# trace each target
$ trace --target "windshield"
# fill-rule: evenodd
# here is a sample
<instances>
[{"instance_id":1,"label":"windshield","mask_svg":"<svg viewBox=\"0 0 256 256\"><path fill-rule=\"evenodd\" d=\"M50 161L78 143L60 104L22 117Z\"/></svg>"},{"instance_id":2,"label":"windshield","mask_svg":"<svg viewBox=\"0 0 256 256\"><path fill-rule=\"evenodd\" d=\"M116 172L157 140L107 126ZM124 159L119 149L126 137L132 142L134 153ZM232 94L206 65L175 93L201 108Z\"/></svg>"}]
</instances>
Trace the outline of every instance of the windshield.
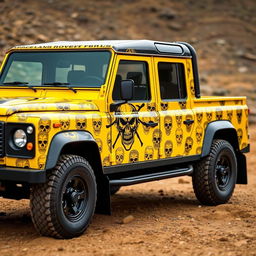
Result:
<instances>
[{"instance_id":1,"label":"windshield","mask_svg":"<svg viewBox=\"0 0 256 256\"><path fill-rule=\"evenodd\" d=\"M0 78L0 85L10 85L43 86L55 86L68 85L78 87L99 87L105 83L108 67L111 55L110 51L78 51L74 52L70 51L60 52L15 52L10 55Z\"/></svg>"}]
</instances>

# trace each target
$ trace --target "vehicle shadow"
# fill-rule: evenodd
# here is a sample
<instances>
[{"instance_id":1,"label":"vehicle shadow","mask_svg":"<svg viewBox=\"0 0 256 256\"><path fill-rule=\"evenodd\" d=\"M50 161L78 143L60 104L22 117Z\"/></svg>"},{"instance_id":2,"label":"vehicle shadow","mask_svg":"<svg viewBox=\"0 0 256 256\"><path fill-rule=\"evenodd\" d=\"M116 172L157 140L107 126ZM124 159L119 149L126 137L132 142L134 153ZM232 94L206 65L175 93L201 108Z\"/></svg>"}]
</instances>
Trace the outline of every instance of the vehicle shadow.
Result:
<instances>
[{"instance_id":1,"label":"vehicle shadow","mask_svg":"<svg viewBox=\"0 0 256 256\"><path fill-rule=\"evenodd\" d=\"M198 201L188 192L183 192L183 194L165 195L159 195L158 193L144 192L142 193L134 191L121 191L111 197L112 214L111 216L98 214L96 213L93 219L93 222L90 228L92 233L95 228L106 227L111 228L114 223L118 223L121 219L129 214L139 216L139 218L149 218L153 215L161 217L166 214L171 217L191 212L192 209L198 207ZM18 200L11 209L4 212L0 212L0 239L6 237L15 233L16 237L20 236L33 239L39 237L33 225L28 206L21 205L20 206ZM16 204L18 209L14 209ZM1 208L1 201L0 206Z\"/></svg>"},{"instance_id":2,"label":"vehicle shadow","mask_svg":"<svg viewBox=\"0 0 256 256\"><path fill-rule=\"evenodd\" d=\"M154 211L160 211L158 210L168 211L168 212L173 210L177 211L179 208L183 210L190 209L198 206L199 202L198 202L193 194L188 192L184 192L181 194L171 194L173 195L166 194L162 194L146 192L142 193L136 192L122 192L122 191L115 195L111 199L111 203L113 214L122 212L136 212L137 210L145 212L149 212L149 210Z\"/></svg>"}]
</instances>

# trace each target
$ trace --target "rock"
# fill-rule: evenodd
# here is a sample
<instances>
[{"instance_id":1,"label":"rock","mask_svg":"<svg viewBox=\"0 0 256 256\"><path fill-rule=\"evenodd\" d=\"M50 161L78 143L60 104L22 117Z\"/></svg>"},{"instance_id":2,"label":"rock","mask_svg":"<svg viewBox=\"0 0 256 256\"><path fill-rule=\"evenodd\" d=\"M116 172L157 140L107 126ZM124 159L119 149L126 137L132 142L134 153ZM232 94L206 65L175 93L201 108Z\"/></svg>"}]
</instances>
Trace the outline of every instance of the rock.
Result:
<instances>
[{"instance_id":1,"label":"rock","mask_svg":"<svg viewBox=\"0 0 256 256\"><path fill-rule=\"evenodd\" d=\"M79 14L76 12L75 12L71 14L71 18L75 19L76 18L77 18Z\"/></svg>"},{"instance_id":2,"label":"rock","mask_svg":"<svg viewBox=\"0 0 256 256\"><path fill-rule=\"evenodd\" d=\"M122 224L127 224L131 222L135 219L133 215L130 215L126 216L124 219L123 217Z\"/></svg>"},{"instance_id":3,"label":"rock","mask_svg":"<svg viewBox=\"0 0 256 256\"><path fill-rule=\"evenodd\" d=\"M222 237L218 239L220 240L218 241L224 242L228 241L228 238L224 237Z\"/></svg>"},{"instance_id":4,"label":"rock","mask_svg":"<svg viewBox=\"0 0 256 256\"><path fill-rule=\"evenodd\" d=\"M238 68L238 71L241 73L245 73L249 70L248 69L246 66L242 66Z\"/></svg>"},{"instance_id":5,"label":"rock","mask_svg":"<svg viewBox=\"0 0 256 256\"><path fill-rule=\"evenodd\" d=\"M217 44L221 46L225 45L226 44L226 40L224 39L218 39L216 40L216 44Z\"/></svg>"},{"instance_id":6,"label":"rock","mask_svg":"<svg viewBox=\"0 0 256 256\"><path fill-rule=\"evenodd\" d=\"M176 31L180 31L181 30L183 26L180 24L176 22L172 22L171 24L168 24L168 28L169 28Z\"/></svg>"},{"instance_id":7,"label":"rock","mask_svg":"<svg viewBox=\"0 0 256 256\"><path fill-rule=\"evenodd\" d=\"M189 181L182 179L184 178L179 178L178 181L179 184L189 184Z\"/></svg>"},{"instance_id":8,"label":"rock","mask_svg":"<svg viewBox=\"0 0 256 256\"><path fill-rule=\"evenodd\" d=\"M164 195L164 191L161 189L157 192L162 196Z\"/></svg>"},{"instance_id":9,"label":"rock","mask_svg":"<svg viewBox=\"0 0 256 256\"><path fill-rule=\"evenodd\" d=\"M48 37L42 34L38 34L37 36L37 40L38 39L42 41L48 41Z\"/></svg>"},{"instance_id":10,"label":"rock","mask_svg":"<svg viewBox=\"0 0 256 256\"><path fill-rule=\"evenodd\" d=\"M25 11L25 14L28 15L34 15L35 13L35 12L31 10L29 10Z\"/></svg>"},{"instance_id":11,"label":"rock","mask_svg":"<svg viewBox=\"0 0 256 256\"><path fill-rule=\"evenodd\" d=\"M64 35L66 33L64 29L58 29L57 32L58 35Z\"/></svg>"},{"instance_id":12,"label":"rock","mask_svg":"<svg viewBox=\"0 0 256 256\"><path fill-rule=\"evenodd\" d=\"M64 248L62 247L60 247L56 250L60 251L64 251Z\"/></svg>"},{"instance_id":13,"label":"rock","mask_svg":"<svg viewBox=\"0 0 256 256\"><path fill-rule=\"evenodd\" d=\"M225 96L230 94L230 91L226 89L222 88L220 88L216 89L214 92L213 90L213 95L216 96Z\"/></svg>"},{"instance_id":14,"label":"rock","mask_svg":"<svg viewBox=\"0 0 256 256\"><path fill-rule=\"evenodd\" d=\"M87 23L89 20L85 15L79 14L77 18L75 19L78 21L82 23Z\"/></svg>"},{"instance_id":15,"label":"rock","mask_svg":"<svg viewBox=\"0 0 256 256\"><path fill-rule=\"evenodd\" d=\"M249 239L253 239L255 236L256 235L248 233L244 233L241 235L245 238Z\"/></svg>"},{"instance_id":16,"label":"rock","mask_svg":"<svg viewBox=\"0 0 256 256\"><path fill-rule=\"evenodd\" d=\"M208 83L208 79L207 75L206 75L202 73L200 76L200 82L204 84L207 84Z\"/></svg>"},{"instance_id":17,"label":"rock","mask_svg":"<svg viewBox=\"0 0 256 256\"><path fill-rule=\"evenodd\" d=\"M156 7L152 6L150 8L149 6L149 11L154 13L157 12L158 9Z\"/></svg>"},{"instance_id":18,"label":"rock","mask_svg":"<svg viewBox=\"0 0 256 256\"><path fill-rule=\"evenodd\" d=\"M172 20L176 17L176 13L171 9L169 8L165 8L161 10L158 16L160 18L166 20Z\"/></svg>"},{"instance_id":19,"label":"rock","mask_svg":"<svg viewBox=\"0 0 256 256\"><path fill-rule=\"evenodd\" d=\"M240 247L247 244L248 243L247 240L241 240L234 243L234 245L238 247Z\"/></svg>"},{"instance_id":20,"label":"rock","mask_svg":"<svg viewBox=\"0 0 256 256\"><path fill-rule=\"evenodd\" d=\"M240 57L244 55L244 50L239 49L239 51L238 49L235 53L236 56Z\"/></svg>"},{"instance_id":21,"label":"rock","mask_svg":"<svg viewBox=\"0 0 256 256\"><path fill-rule=\"evenodd\" d=\"M256 55L249 53L245 53L240 57L244 57L242 58L253 61L256 61Z\"/></svg>"},{"instance_id":22,"label":"rock","mask_svg":"<svg viewBox=\"0 0 256 256\"><path fill-rule=\"evenodd\" d=\"M3 40L0 40L0 47L4 47L6 44L7 43Z\"/></svg>"}]
</instances>

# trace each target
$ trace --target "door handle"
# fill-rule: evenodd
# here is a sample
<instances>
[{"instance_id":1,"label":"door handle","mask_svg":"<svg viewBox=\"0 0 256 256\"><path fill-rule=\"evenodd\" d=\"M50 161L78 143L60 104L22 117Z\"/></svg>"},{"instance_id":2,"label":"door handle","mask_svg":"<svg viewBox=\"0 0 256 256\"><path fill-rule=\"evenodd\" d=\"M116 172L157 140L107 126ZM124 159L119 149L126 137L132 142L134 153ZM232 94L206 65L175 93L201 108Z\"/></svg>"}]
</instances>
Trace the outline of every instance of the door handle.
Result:
<instances>
[{"instance_id":1,"label":"door handle","mask_svg":"<svg viewBox=\"0 0 256 256\"><path fill-rule=\"evenodd\" d=\"M190 119L188 119L182 122L186 125L190 125L194 123L194 120Z\"/></svg>"},{"instance_id":2,"label":"door handle","mask_svg":"<svg viewBox=\"0 0 256 256\"><path fill-rule=\"evenodd\" d=\"M155 127L159 124L152 121L149 121L147 124L147 126L151 127Z\"/></svg>"},{"instance_id":3,"label":"door handle","mask_svg":"<svg viewBox=\"0 0 256 256\"><path fill-rule=\"evenodd\" d=\"M147 127L155 127L159 124L157 123L152 121L146 122L145 122L141 120L138 121Z\"/></svg>"}]
</instances>

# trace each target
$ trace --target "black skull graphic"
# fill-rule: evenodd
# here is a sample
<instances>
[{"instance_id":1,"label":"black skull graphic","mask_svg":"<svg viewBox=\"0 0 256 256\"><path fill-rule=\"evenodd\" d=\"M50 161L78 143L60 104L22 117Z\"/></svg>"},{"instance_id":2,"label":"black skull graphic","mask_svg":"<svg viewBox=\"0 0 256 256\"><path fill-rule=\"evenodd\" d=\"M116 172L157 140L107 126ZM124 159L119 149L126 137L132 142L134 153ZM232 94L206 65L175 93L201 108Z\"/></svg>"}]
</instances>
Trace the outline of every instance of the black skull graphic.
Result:
<instances>
[{"instance_id":1,"label":"black skull graphic","mask_svg":"<svg viewBox=\"0 0 256 256\"><path fill-rule=\"evenodd\" d=\"M138 114L139 111L145 104L135 107L134 105L127 103L129 104L123 104L119 105L116 112L115 111L116 119L112 123L106 126L108 128L115 124L118 131L118 134L115 141L113 145L113 149L114 148L117 141L120 136L121 136L122 145L123 145L126 151L130 150L134 142L135 136L136 135L142 146L143 144L137 131L138 127L140 123L145 126L149 126L153 127L159 124L149 121L148 123L143 121L139 119Z\"/></svg>"},{"instance_id":2,"label":"black skull graphic","mask_svg":"<svg viewBox=\"0 0 256 256\"><path fill-rule=\"evenodd\" d=\"M161 110L164 111L168 110L168 102L161 102Z\"/></svg>"},{"instance_id":3,"label":"black skull graphic","mask_svg":"<svg viewBox=\"0 0 256 256\"><path fill-rule=\"evenodd\" d=\"M79 131L80 130L86 129L87 121L85 117L86 116L81 115L77 115L76 118L76 127Z\"/></svg>"},{"instance_id":4,"label":"black skull graphic","mask_svg":"<svg viewBox=\"0 0 256 256\"><path fill-rule=\"evenodd\" d=\"M154 152L154 150L152 146L147 146L145 149L144 155L144 159L147 160L153 160Z\"/></svg>"},{"instance_id":5,"label":"black skull graphic","mask_svg":"<svg viewBox=\"0 0 256 256\"><path fill-rule=\"evenodd\" d=\"M47 117L42 117L39 121L39 132L46 133L48 133L50 131L51 127L51 120Z\"/></svg>"},{"instance_id":6,"label":"black skull graphic","mask_svg":"<svg viewBox=\"0 0 256 256\"><path fill-rule=\"evenodd\" d=\"M173 149L173 145L172 141L168 140L165 142L165 146L164 149L165 155L166 157L170 157L172 155Z\"/></svg>"},{"instance_id":7,"label":"black skull graphic","mask_svg":"<svg viewBox=\"0 0 256 256\"><path fill-rule=\"evenodd\" d=\"M236 112L237 120L239 124L241 123L242 119L242 109L237 109Z\"/></svg>"},{"instance_id":8,"label":"black skull graphic","mask_svg":"<svg viewBox=\"0 0 256 256\"><path fill-rule=\"evenodd\" d=\"M134 163L138 161L139 159L139 152L136 150L131 150L129 154L129 161L132 163Z\"/></svg>"},{"instance_id":9,"label":"black skull graphic","mask_svg":"<svg viewBox=\"0 0 256 256\"><path fill-rule=\"evenodd\" d=\"M185 145L185 153L187 154L191 151L193 144L193 139L191 137L187 137L189 138L186 138Z\"/></svg>"}]
</instances>

